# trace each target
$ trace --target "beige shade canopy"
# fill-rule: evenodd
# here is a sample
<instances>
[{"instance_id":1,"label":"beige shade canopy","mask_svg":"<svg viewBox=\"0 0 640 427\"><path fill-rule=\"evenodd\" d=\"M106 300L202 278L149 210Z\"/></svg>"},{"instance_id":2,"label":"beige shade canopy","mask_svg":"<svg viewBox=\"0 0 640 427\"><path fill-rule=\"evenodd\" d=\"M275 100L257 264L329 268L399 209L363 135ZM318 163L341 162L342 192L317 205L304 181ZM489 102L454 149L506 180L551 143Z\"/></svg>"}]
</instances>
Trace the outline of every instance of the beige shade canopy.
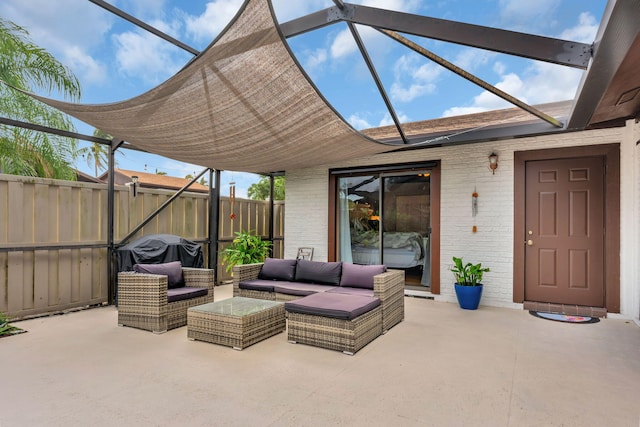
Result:
<instances>
[{"instance_id":1,"label":"beige shade canopy","mask_svg":"<svg viewBox=\"0 0 640 427\"><path fill-rule=\"evenodd\" d=\"M253 172L271 172L298 169L362 157L391 150L394 146L386 145L362 135L347 124L327 103L297 64L279 31L268 0L247 0L236 17L218 39L173 77L147 93L123 102L95 105L76 104L35 96L40 100L128 143L152 153L178 160L217 169Z\"/></svg>"}]
</instances>

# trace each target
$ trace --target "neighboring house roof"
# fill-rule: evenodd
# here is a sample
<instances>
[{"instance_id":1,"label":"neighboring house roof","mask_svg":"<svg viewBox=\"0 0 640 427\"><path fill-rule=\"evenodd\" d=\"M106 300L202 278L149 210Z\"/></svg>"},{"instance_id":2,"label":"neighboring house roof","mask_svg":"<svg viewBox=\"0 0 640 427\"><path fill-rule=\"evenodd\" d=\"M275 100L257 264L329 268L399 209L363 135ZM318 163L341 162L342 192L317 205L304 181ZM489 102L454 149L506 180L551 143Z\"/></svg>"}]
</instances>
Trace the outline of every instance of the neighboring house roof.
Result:
<instances>
[{"instance_id":1,"label":"neighboring house roof","mask_svg":"<svg viewBox=\"0 0 640 427\"><path fill-rule=\"evenodd\" d=\"M155 174L143 172L119 169L115 169L115 173L114 180L116 184L123 184L131 182L131 176L138 176L138 183L141 188L153 188L178 190L185 186L190 180L185 178L181 178L164 175ZM208 193L209 187L198 183L194 183L186 190L194 192ZM104 173L100 178L106 181L108 173Z\"/></svg>"},{"instance_id":2,"label":"neighboring house roof","mask_svg":"<svg viewBox=\"0 0 640 427\"><path fill-rule=\"evenodd\" d=\"M80 171L81 170L74 169L75 173L76 173L77 181L81 182L100 183L105 183L100 178L89 175Z\"/></svg>"},{"instance_id":3,"label":"neighboring house roof","mask_svg":"<svg viewBox=\"0 0 640 427\"><path fill-rule=\"evenodd\" d=\"M515 107L506 109L489 111L407 123L403 124L403 130L408 137L414 138L422 136L426 139L449 135L454 135L466 131L474 130L492 126L535 123L540 122L538 118L519 108ZM536 108L556 118L564 119L569 115L572 104L571 100L538 105ZM397 128L393 125L361 130L361 132L370 137L381 141L390 140L397 140L399 136Z\"/></svg>"}]
</instances>

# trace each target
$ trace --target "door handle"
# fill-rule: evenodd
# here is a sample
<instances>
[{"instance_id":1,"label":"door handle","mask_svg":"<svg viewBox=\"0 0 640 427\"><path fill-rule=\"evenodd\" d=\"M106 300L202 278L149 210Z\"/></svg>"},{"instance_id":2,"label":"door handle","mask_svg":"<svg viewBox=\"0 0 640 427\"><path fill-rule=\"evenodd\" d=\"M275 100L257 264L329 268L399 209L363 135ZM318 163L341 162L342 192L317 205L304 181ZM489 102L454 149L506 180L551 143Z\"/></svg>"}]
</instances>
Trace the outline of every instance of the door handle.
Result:
<instances>
[{"instance_id":1,"label":"door handle","mask_svg":"<svg viewBox=\"0 0 640 427\"><path fill-rule=\"evenodd\" d=\"M533 240L529 240L526 242L528 246L532 246L533 244Z\"/></svg>"}]
</instances>

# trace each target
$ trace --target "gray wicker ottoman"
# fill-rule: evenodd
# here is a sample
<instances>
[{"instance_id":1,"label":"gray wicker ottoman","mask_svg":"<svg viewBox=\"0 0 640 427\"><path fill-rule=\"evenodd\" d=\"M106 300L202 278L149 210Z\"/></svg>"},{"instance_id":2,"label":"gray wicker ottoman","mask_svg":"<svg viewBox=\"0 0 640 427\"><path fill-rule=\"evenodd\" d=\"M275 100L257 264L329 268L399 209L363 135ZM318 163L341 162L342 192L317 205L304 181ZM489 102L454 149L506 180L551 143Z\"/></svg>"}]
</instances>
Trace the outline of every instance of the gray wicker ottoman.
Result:
<instances>
[{"instance_id":1,"label":"gray wicker ottoman","mask_svg":"<svg viewBox=\"0 0 640 427\"><path fill-rule=\"evenodd\" d=\"M351 356L382 334L382 309L379 298L371 297L323 292L314 294L297 300L284 303L288 316L288 341L292 343L300 343L340 351Z\"/></svg>"},{"instance_id":2,"label":"gray wicker ottoman","mask_svg":"<svg viewBox=\"0 0 640 427\"><path fill-rule=\"evenodd\" d=\"M286 326L284 304L279 302L241 297L232 298L189 308L187 312L187 337L192 340L198 340L232 347L236 350L240 350L260 341L284 331Z\"/></svg>"}]
</instances>

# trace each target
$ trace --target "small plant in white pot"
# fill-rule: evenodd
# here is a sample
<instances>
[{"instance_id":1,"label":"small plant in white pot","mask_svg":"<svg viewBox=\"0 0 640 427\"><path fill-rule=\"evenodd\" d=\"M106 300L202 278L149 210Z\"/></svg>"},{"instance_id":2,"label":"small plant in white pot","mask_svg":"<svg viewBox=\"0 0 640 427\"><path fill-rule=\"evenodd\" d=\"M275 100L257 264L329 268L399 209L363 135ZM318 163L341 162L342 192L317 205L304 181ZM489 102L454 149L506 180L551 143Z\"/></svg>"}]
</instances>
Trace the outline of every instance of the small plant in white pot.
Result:
<instances>
[{"instance_id":1,"label":"small plant in white pot","mask_svg":"<svg viewBox=\"0 0 640 427\"><path fill-rule=\"evenodd\" d=\"M473 310L477 309L481 298L483 287L482 281L484 273L491 270L488 268L483 268L481 263L473 264L469 262L464 263L462 258L453 257L454 266L451 269L455 279L455 288L456 294L460 307L464 309Z\"/></svg>"}]
</instances>

